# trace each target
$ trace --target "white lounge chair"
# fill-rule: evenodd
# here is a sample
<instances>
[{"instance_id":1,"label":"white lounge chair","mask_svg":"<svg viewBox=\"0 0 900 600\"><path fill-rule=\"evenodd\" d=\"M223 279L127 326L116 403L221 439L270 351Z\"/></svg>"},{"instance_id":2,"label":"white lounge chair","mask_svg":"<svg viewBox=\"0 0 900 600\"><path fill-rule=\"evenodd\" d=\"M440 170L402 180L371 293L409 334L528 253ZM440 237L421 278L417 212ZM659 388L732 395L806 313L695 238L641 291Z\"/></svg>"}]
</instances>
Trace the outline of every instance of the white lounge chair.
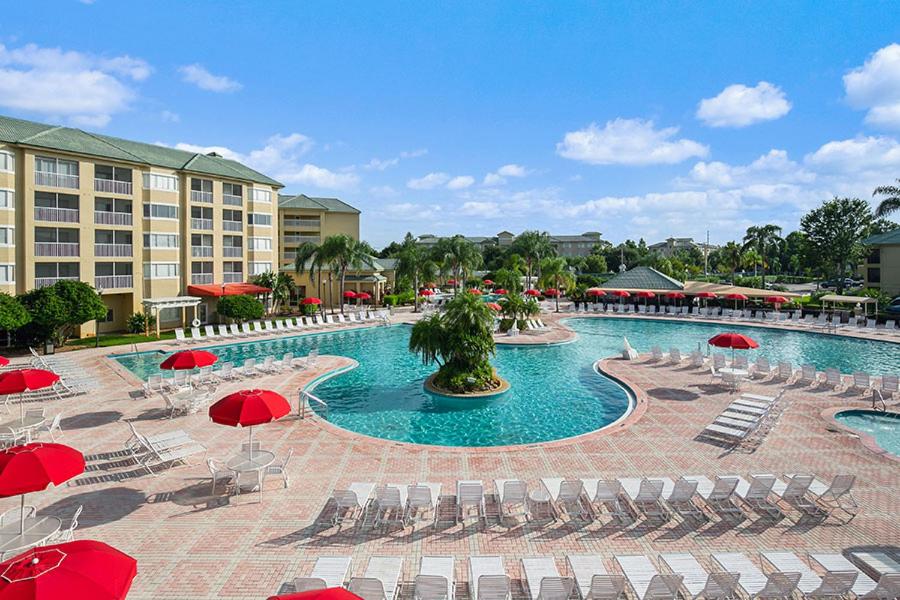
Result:
<instances>
[{"instance_id":1,"label":"white lounge chair","mask_svg":"<svg viewBox=\"0 0 900 600\"><path fill-rule=\"evenodd\" d=\"M243 336L248 337L255 335L252 330L249 322L242 322L241 325L241 332Z\"/></svg>"},{"instance_id":2,"label":"white lounge chair","mask_svg":"<svg viewBox=\"0 0 900 600\"><path fill-rule=\"evenodd\" d=\"M817 576L794 552L783 552L765 551L760 554L764 560L775 569L784 573L800 573L800 578L797 585L798 590L808 599L819 598L841 598L846 596L851 590L856 578L856 574L851 572L829 574L825 578Z\"/></svg>"},{"instance_id":3,"label":"white lounge chair","mask_svg":"<svg viewBox=\"0 0 900 600\"><path fill-rule=\"evenodd\" d=\"M351 565L351 558L347 556L334 557L330 556L318 557L310 575L305 577L298 577L293 580L294 592L300 592L330 588L342 587L347 580Z\"/></svg>"},{"instance_id":4,"label":"white lounge chair","mask_svg":"<svg viewBox=\"0 0 900 600\"><path fill-rule=\"evenodd\" d=\"M238 326L236 323L232 323L228 325L230 335L234 337L243 337L243 333L239 330Z\"/></svg>"},{"instance_id":5,"label":"white lounge chair","mask_svg":"<svg viewBox=\"0 0 900 600\"><path fill-rule=\"evenodd\" d=\"M193 326L190 331L191 331L191 342L200 342L204 339L199 328Z\"/></svg>"},{"instance_id":6,"label":"white lounge chair","mask_svg":"<svg viewBox=\"0 0 900 600\"><path fill-rule=\"evenodd\" d=\"M439 514L438 510L441 494L441 483L422 482L407 486L407 497L403 522L408 525L425 519L425 515L431 514L432 524L436 527Z\"/></svg>"},{"instance_id":7,"label":"white lounge chair","mask_svg":"<svg viewBox=\"0 0 900 600\"><path fill-rule=\"evenodd\" d=\"M256 359L252 358L247 358L244 362L241 368L241 375L245 377L250 377L259 374L257 367Z\"/></svg>"},{"instance_id":8,"label":"white lounge chair","mask_svg":"<svg viewBox=\"0 0 900 600\"><path fill-rule=\"evenodd\" d=\"M470 556L468 561L469 567L469 587L471 600L507 600L511 599L510 590L510 580L506 573L505 567L501 556Z\"/></svg>"},{"instance_id":9,"label":"white lounge chair","mask_svg":"<svg viewBox=\"0 0 900 600\"><path fill-rule=\"evenodd\" d=\"M224 324L219 324L218 327L218 336L224 338L231 337L232 335L229 331L227 326Z\"/></svg>"},{"instance_id":10,"label":"white lounge chair","mask_svg":"<svg viewBox=\"0 0 900 600\"><path fill-rule=\"evenodd\" d=\"M760 474L756 475L752 475L749 483L742 477L738 477L738 484L735 490L735 496L741 499L741 501L755 511L762 513L769 517L776 518L780 517L782 513L776 504L769 500L774 485L777 478L773 475L767 474Z\"/></svg>"},{"instance_id":11,"label":"white lounge chair","mask_svg":"<svg viewBox=\"0 0 900 600\"><path fill-rule=\"evenodd\" d=\"M871 389L872 385L871 379L868 373L859 371L852 374L853 379L852 384L848 387L848 391L856 391L861 393L865 393Z\"/></svg>"},{"instance_id":12,"label":"white lounge chair","mask_svg":"<svg viewBox=\"0 0 900 600\"><path fill-rule=\"evenodd\" d=\"M205 335L207 339L215 339L220 336L214 331L213 325L206 325L204 328Z\"/></svg>"},{"instance_id":13,"label":"white lounge chair","mask_svg":"<svg viewBox=\"0 0 900 600\"><path fill-rule=\"evenodd\" d=\"M331 499L335 505L335 512L331 522L335 525L339 525L346 520L353 520L365 515L372 494L376 486L374 483L360 482L354 482L344 489L336 489L332 491Z\"/></svg>"},{"instance_id":14,"label":"white lounge chair","mask_svg":"<svg viewBox=\"0 0 900 600\"><path fill-rule=\"evenodd\" d=\"M473 480L464 481L462 480L457 482L457 510L456 521L465 520L472 508L476 508L476 514L479 519L486 519L484 488L481 481Z\"/></svg>"},{"instance_id":15,"label":"white lounge chair","mask_svg":"<svg viewBox=\"0 0 900 600\"><path fill-rule=\"evenodd\" d=\"M403 558L399 557L389 557L371 556L363 576L351 578L347 590L366 600L394 600L399 595Z\"/></svg>"},{"instance_id":16,"label":"white lounge chair","mask_svg":"<svg viewBox=\"0 0 900 600\"><path fill-rule=\"evenodd\" d=\"M639 600L672 600L676 598L683 579L681 574L660 574L654 565L645 555L616 555L615 559Z\"/></svg>"},{"instance_id":17,"label":"white lounge chair","mask_svg":"<svg viewBox=\"0 0 900 600\"><path fill-rule=\"evenodd\" d=\"M499 517L501 522L505 518L522 515L528 517L528 508L527 483L523 481L514 479L510 480L499 479L494 481L497 498Z\"/></svg>"},{"instance_id":18,"label":"white lounge chair","mask_svg":"<svg viewBox=\"0 0 900 600\"><path fill-rule=\"evenodd\" d=\"M687 518L699 520L707 520L707 515L694 503L694 497L697 493L698 481L690 481L683 478L680 478L674 482L672 490L666 499L666 504L683 518Z\"/></svg>"},{"instance_id":19,"label":"white lounge chair","mask_svg":"<svg viewBox=\"0 0 900 600\"><path fill-rule=\"evenodd\" d=\"M610 575L607 571L600 555L566 555L568 570L573 576L580 596L582 600L618 600L624 597L626 582L624 577L618 574Z\"/></svg>"},{"instance_id":20,"label":"white lounge chair","mask_svg":"<svg viewBox=\"0 0 900 600\"><path fill-rule=\"evenodd\" d=\"M828 573L855 573L856 577L851 590L858 599L881 599L897 597L900 593L900 573L894 573L881 576L877 583L841 554L811 553L809 557L811 561L819 566ZM890 581L886 581L884 577L893 577L894 582L892 587Z\"/></svg>"},{"instance_id":21,"label":"white lounge chair","mask_svg":"<svg viewBox=\"0 0 900 600\"><path fill-rule=\"evenodd\" d=\"M414 600L453 600L455 596L455 581L454 556L422 556L420 563L419 573L414 579Z\"/></svg>"},{"instance_id":22,"label":"white lounge chair","mask_svg":"<svg viewBox=\"0 0 900 600\"><path fill-rule=\"evenodd\" d=\"M712 558L723 570L739 574L740 578L738 584L745 594L751 598L773 599L791 598L800 579L800 573L789 573L775 572L765 575L746 555L739 553L713 553Z\"/></svg>"},{"instance_id":23,"label":"white lounge chair","mask_svg":"<svg viewBox=\"0 0 900 600\"><path fill-rule=\"evenodd\" d=\"M570 577L562 577L559 573L555 561L552 557L523 557L521 562L526 590L532 600L567 600L572 593L574 586L574 579Z\"/></svg>"},{"instance_id":24,"label":"white lounge chair","mask_svg":"<svg viewBox=\"0 0 900 600\"><path fill-rule=\"evenodd\" d=\"M181 344L187 343L189 340L185 337L185 333L183 328L177 328L173 331L175 332L176 343Z\"/></svg>"},{"instance_id":25,"label":"white lounge chair","mask_svg":"<svg viewBox=\"0 0 900 600\"><path fill-rule=\"evenodd\" d=\"M692 598L703 598L707 600L726 600L734 597L741 574L719 571L708 573L692 554L686 553L665 553L659 555L660 562L668 568L671 573L682 575L683 579L682 584Z\"/></svg>"}]
</instances>

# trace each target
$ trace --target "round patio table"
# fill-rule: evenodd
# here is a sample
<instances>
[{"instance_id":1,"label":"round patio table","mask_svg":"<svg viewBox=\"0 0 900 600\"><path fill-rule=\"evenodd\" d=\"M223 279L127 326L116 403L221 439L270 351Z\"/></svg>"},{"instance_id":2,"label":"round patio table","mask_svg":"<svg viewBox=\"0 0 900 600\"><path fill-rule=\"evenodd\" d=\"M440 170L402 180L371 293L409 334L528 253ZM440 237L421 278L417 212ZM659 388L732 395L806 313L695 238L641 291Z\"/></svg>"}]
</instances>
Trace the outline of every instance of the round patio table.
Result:
<instances>
[{"instance_id":1,"label":"round patio table","mask_svg":"<svg viewBox=\"0 0 900 600\"><path fill-rule=\"evenodd\" d=\"M27 415L0 424L0 431L5 431L11 429L16 432L21 432L25 433L27 443L31 441L31 433L46 422L46 417L41 415Z\"/></svg>"},{"instance_id":2,"label":"round patio table","mask_svg":"<svg viewBox=\"0 0 900 600\"><path fill-rule=\"evenodd\" d=\"M226 464L227 468L236 472L249 472L258 471L268 466L274 462L276 456L273 452L261 450L257 450L252 453L252 460L248 452L243 452L236 455L229 459Z\"/></svg>"},{"instance_id":3,"label":"round patio table","mask_svg":"<svg viewBox=\"0 0 900 600\"><path fill-rule=\"evenodd\" d=\"M733 375L737 377L745 377L749 375L749 372L745 369L736 368L728 367L724 367L717 370L717 372L722 373L727 373Z\"/></svg>"},{"instance_id":4,"label":"round patio table","mask_svg":"<svg viewBox=\"0 0 900 600\"><path fill-rule=\"evenodd\" d=\"M42 517L26 517L24 521L24 533L20 533L21 524L18 519L5 523L0 529L0 555L8 554L13 555L43 543L59 531L62 523L60 518L53 516L44 516Z\"/></svg>"}]
</instances>

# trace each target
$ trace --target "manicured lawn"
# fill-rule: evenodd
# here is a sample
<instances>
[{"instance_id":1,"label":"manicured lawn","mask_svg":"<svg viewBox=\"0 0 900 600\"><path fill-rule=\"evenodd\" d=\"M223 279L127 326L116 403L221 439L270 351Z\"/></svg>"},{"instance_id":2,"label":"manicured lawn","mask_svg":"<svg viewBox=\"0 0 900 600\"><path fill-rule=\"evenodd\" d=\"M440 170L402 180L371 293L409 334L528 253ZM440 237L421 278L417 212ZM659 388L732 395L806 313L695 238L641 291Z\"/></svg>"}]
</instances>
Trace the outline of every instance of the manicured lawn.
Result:
<instances>
[{"instance_id":1,"label":"manicured lawn","mask_svg":"<svg viewBox=\"0 0 900 600\"><path fill-rule=\"evenodd\" d=\"M148 336L141 334L101 334L100 339L100 347L108 347L154 341L158 341L154 333ZM66 348L79 348L94 347L96 343L95 337L70 340L66 343ZM161 332L160 340L174 339L174 332Z\"/></svg>"}]
</instances>

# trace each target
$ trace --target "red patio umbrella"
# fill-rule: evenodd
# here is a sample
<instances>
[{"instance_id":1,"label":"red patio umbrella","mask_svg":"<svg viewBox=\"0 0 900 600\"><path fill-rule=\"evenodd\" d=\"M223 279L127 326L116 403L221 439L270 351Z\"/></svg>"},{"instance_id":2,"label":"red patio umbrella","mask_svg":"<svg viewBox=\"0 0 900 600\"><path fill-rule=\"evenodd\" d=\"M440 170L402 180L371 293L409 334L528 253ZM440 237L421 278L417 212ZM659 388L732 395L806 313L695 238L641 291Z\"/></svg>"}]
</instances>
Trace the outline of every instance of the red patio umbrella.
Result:
<instances>
[{"instance_id":1,"label":"red patio umbrella","mask_svg":"<svg viewBox=\"0 0 900 600\"><path fill-rule=\"evenodd\" d=\"M613 290L607 293L610 295L615 296L621 298L626 298L630 297L630 293L626 291L622 290Z\"/></svg>"},{"instance_id":2,"label":"red patio umbrella","mask_svg":"<svg viewBox=\"0 0 900 600\"><path fill-rule=\"evenodd\" d=\"M493 281L489 279L485 279L484 281L483 279L483 283L488 286L493 285L494 282Z\"/></svg>"},{"instance_id":3,"label":"red patio umbrella","mask_svg":"<svg viewBox=\"0 0 900 600\"><path fill-rule=\"evenodd\" d=\"M524 292L525 295L534 297L540 295L540 292L534 289L529 289Z\"/></svg>"},{"instance_id":4,"label":"red patio umbrella","mask_svg":"<svg viewBox=\"0 0 900 600\"><path fill-rule=\"evenodd\" d=\"M218 358L215 354L202 350L186 350L176 352L168 357L160 364L160 368L171 370L187 370L196 368L209 366L217 362Z\"/></svg>"},{"instance_id":5,"label":"red patio umbrella","mask_svg":"<svg viewBox=\"0 0 900 600\"><path fill-rule=\"evenodd\" d=\"M290 405L284 397L274 391L253 389L254 390L243 390L227 395L209 407L209 416L214 423L237 427L249 427L250 454L252 459L252 427L279 419L290 412Z\"/></svg>"},{"instance_id":6,"label":"red patio umbrella","mask_svg":"<svg viewBox=\"0 0 900 600\"><path fill-rule=\"evenodd\" d=\"M320 589L269 597L267 600L362 600L362 599L346 589L339 587L334 588Z\"/></svg>"},{"instance_id":7,"label":"red patio umbrella","mask_svg":"<svg viewBox=\"0 0 900 600\"><path fill-rule=\"evenodd\" d=\"M764 299L766 303L774 304L778 304L787 303L788 299L782 296L771 296Z\"/></svg>"},{"instance_id":8,"label":"red patio umbrella","mask_svg":"<svg viewBox=\"0 0 900 600\"><path fill-rule=\"evenodd\" d=\"M709 299L713 299L717 298L717 294L713 293L714 292L709 292L703 291L705 292L699 292L695 294L694 293L695 297L700 298Z\"/></svg>"},{"instance_id":9,"label":"red patio umbrella","mask_svg":"<svg viewBox=\"0 0 900 600\"><path fill-rule=\"evenodd\" d=\"M306 305L320 305L322 302L319 298L315 297L307 297L307 298L302 299L301 304Z\"/></svg>"},{"instance_id":10,"label":"red patio umbrella","mask_svg":"<svg viewBox=\"0 0 900 600\"><path fill-rule=\"evenodd\" d=\"M447 281L447 285L454 286L455 286L457 282L456 281L455 279L451 279Z\"/></svg>"},{"instance_id":11,"label":"red patio umbrella","mask_svg":"<svg viewBox=\"0 0 900 600\"><path fill-rule=\"evenodd\" d=\"M486 303L486 306L492 310L497 311L499 312L502 308L498 303L492 302L488 302L490 303Z\"/></svg>"},{"instance_id":12,"label":"red patio umbrella","mask_svg":"<svg viewBox=\"0 0 900 600\"><path fill-rule=\"evenodd\" d=\"M482 295L482 292L476 288L472 288L468 290L469 293L477 295Z\"/></svg>"},{"instance_id":13,"label":"red patio umbrella","mask_svg":"<svg viewBox=\"0 0 900 600\"><path fill-rule=\"evenodd\" d=\"M28 391L34 391L51 387L60 380L59 375L50 371L39 369L18 369L0 374L0 395L4 395L21 394ZM20 401L20 414L24 415L24 403Z\"/></svg>"},{"instance_id":14,"label":"red patio umbrella","mask_svg":"<svg viewBox=\"0 0 900 600\"><path fill-rule=\"evenodd\" d=\"M735 310L737 307L737 301L744 301L748 300L748 296L738 293L730 293L725 296L726 299L733 300L735 301Z\"/></svg>"},{"instance_id":15,"label":"red patio umbrella","mask_svg":"<svg viewBox=\"0 0 900 600\"><path fill-rule=\"evenodd\" d=\"M69 600L122 600L127 596L137 571L137 560L102 542L91 540L78 540L65 543L33 548L15 557L0 563L0 600L54 600L62 598Z\"/></svg>"},{"instance_id":16,"label":"red patio umbrella","mask_svg":"<svg viewBox=\"0 0 900 600\"><path fill-rule=\"evenodd\" d=\"M718 334L709 339L708 344L718 347L732 349L732 364L734 361L734 353L735 349L753 349L759 347L759 343L746 335L730 332Z\"/></svg>"},{"instance_id":17,"label":"red patio umbrella","mask_svg":"<svg viewBox=\"0 0 900 600\"><path fill-rule=\"evenodd\" d=\"M8 358L1 356L0 357L0 366L7 366L10 362Z\"/></svg>"},{"instance_id":18,"label":"red patio umbrella","mask_svg":"<svg viewBox=\"0 0 900 600\"><path fill-rule=\"evenodd\" d=\"M367 300L371 298L370 294L366 292L360 292L356 294L356 299L359 300Z\"/></svg>"},{"instance_id":19,"label":"red patio umbrella","mask_svg":"<svg viewBox=\"0 0 900 600\"><path fill-rule=\"evenodd\" d=\"M343 292L343 297L345 298L352 299L357 297L357 293L351 290L347 290Z\"/></svg>"},{"instance_id":20,"label":"red patio umbrella","mask_svg":"<svg viewBox=\"0 0 900 600\"><path fill-rule=\"evenodd\" d=\"M420 291L419 295L422 296L430 296L435 295L433 291L429 289L424 289Z\"/></svg>"},{"instance_id":21,"label":"red patio umbrella","mask_svg":"<svg viewBox=\"0 0 900 600\"><path fill-rule=\"evenodd\" d=\"M83 455L78 451L68 446L54 443L31 443L13 447L0 451L0 497L21 496L20 527L20 534L24 532L24 515L25 495L31 492L42 491L53 485L58 485L84 472L85 464ZM4 598L0 593L0 600Z\"/></svg>"},{"instance_id":22,"label":"red patio umbrella","mask_svg":"<svg viewBox=\"0 0 900 600\"><path fill-rule=\"evenodd\" d=\"M657 296L653 291L642 290L635 293L636 297L644 299L644 303L645 307L647 303L647 299L654 298Z\"/></svg>"},{"instance_id":23,"label":"red patio umbrella","mask_svg":"<svg viewBox=\"0 0 900 600\"><path fill-rule=\"evenodd\" d=\"M560 295L560 291L558 289L554 288L549 288L543 292L544 296L551 297L555 297Z\"/></svg>"},{"instance_id":24,"label":"red patio umbrella","mask_svg":"<svg viewBox=\"0 0 900 600\"><path fill-rule=\"evenodd\" d=\"M666 298L671 299L683 299L685 298L685 294L681 292L667 292L665 295Z\"/></svg>"},{"instance_id":25,"label":"red patio umbrella","mask_svg":"<svg viewBox=\"0 0 900 600\"><path fill-rule=\"evenodd\" d=\"M498 295L505 295L508 293L506 289L500 288L497 289L493 292Z\"/></svg>"},{"instance_id":26,"label":"red patio umbrella","mask_svg":"<svg viewBox=\"0 0 900 600\"><path fill-rule=\"evenodd\" d=\"M606 293L603 289L597 288L588 288L585 292L586 295L591 296L602 296L606 294Z\"/></svg>"}]
</instances>

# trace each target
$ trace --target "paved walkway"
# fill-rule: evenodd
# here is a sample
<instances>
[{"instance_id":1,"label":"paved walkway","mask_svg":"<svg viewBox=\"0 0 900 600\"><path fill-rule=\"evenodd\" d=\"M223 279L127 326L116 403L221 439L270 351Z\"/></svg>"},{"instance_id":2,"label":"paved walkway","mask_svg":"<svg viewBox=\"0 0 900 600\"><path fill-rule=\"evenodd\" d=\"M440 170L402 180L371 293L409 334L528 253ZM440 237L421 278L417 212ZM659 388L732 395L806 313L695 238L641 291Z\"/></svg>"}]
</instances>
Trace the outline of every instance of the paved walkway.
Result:
<instances>
[{"instance_id":1,"label":"paved walkway","mask_svg":"<svg viewBox=\"0 0 900 600\"><path fill-rule=\"evenodd\" d=\"M847 394L793 387L785 390L789 407L760 448L752 454L734 453L694 438L733 399L730 394L710 386L708 374L691 368L609 360L603 367L639 390L640 410L628 425L567 441L495 450L453 450L379 441L340 431L316 418L301 420L293 417L254 429L254 437L280 457L294 450L288 469L291 485L284 490L278 477L267 481L262 504L254 493L237 497L211 493L207 469L201 455L192 466L172 468L152 478L129 464L122 454L123 443L129 436L128 420L147 435L181 428L209 448L208 456L225 460L246 438L246 431L212 424L204 413L167 420L160 397L144 398L136 394L137 382L97 351L87 350L67 355L95 373L103 386L92 395L45 403L49 414L63 411L61 442L79 448L87 456L88 472L73 483L27 497L40 512L68 519L80 503L85 507L75 537L103 540L138 558L138 574L130 599L263 598L280 590L295 576L309 574L315 559L323 555L351 555L354 575L362 574L369 555L404 556L404 581L411 582L422 555L456 555L458 581L467 581L464 558L476 554L502 554L512 578L519 578L518 558L531 555L555 555L562 570L566 553L601 553L613 570L612 554L690 551L705 560L711 551L757 551L762 549L833 550L872 544L897 544L900 539L900 466L868 450L853 436L830 430L820 412L839 405L865 407L868 402ZM786 472L815 472L822 480L844 472L859 477L853 493L863 509L849 524L769 521L752 514L736 524L718 520L697 527L676 521L659 527L643 522L624 528L608 522L497 523L495 503L488 502L489 523L441 524L435 531L422 523L414 529L379 529L331 526L327 501L331 490L360 480L381 483L441 482L445 494L452 494L456 479L521 478L536 487L541 476L622 476ZM280 391L293 401L306 382L347 359L322 356L316 369L220 386L215 397L249 385ZM750 391L772 394L780 387L774 382L751 383ZM552 390L547 392L547 419L553 416ZM17 499L3 499L0 511L17 506ZM513 595L523 595L517 582Z\"/></svg>"}]
</instances>

